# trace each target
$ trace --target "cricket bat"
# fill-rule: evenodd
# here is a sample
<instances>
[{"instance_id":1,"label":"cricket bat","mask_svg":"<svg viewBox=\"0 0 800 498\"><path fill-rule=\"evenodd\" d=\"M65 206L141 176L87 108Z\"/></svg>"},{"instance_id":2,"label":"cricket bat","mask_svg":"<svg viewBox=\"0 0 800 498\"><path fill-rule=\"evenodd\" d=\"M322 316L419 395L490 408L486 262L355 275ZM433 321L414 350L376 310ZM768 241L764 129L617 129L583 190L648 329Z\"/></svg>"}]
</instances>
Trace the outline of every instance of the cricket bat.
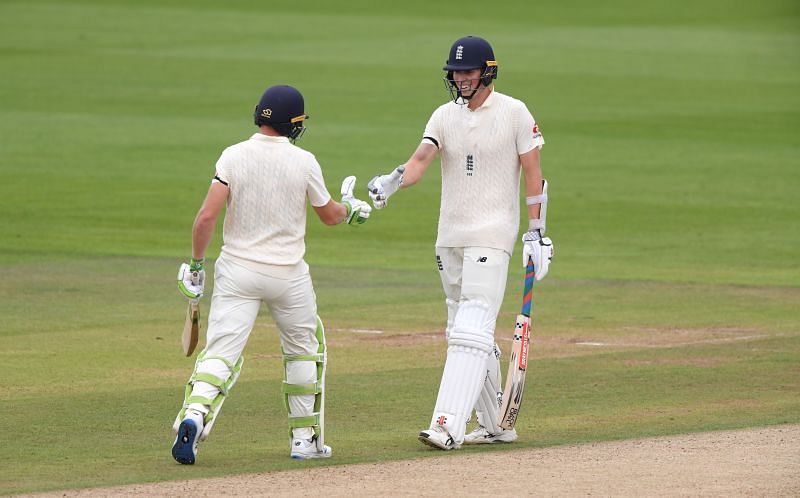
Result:
<instances>
[{"instance_id":1,"label":"cricket bat","mask_svg":"<svg viewBox=\"0 0 800 498\"><path fill-rule=\"evenodd\" d=\"M182 337L182 345L185 356L188 357L192 355L195 349L199 339L200 320L199 313L199 307L198 303L193 302L188 305L186 319L184 326Z\"/></svg>"},{"instance_id":2,"label":"cricket bat","mask_svg":"<svg viewBox=\"0 0 800 498\"><path fill-rule=\"evenodd\" d=\"M526 270L521 313L517 316L505 388L503 394L499 416L501 428L510 430L515 427L522 401L524 389L530 342L530 317L532 302L535 271L532 259L528 259Z\"/></svg>"}]
</instances>

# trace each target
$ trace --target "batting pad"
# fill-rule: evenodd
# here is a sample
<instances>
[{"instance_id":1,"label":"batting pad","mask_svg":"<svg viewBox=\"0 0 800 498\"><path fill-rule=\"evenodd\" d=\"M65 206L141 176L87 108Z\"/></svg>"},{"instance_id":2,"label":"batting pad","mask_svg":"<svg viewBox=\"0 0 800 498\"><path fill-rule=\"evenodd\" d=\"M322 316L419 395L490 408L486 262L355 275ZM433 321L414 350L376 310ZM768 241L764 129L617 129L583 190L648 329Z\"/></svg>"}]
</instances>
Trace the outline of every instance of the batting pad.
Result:
<instances>
[{"instance_id":1,"label":"batting pad","mask_svg":"<svg viewBox=\"0 0 800 498\"><path fill-rule=\"evenodd\" d=\"M466 300L459 305L448 340L449 347L456 345L481 350L487 354L491 352L494 346L494 333L493 328L494 320L490 318L489 307L485 303L475 300Z\"/></svg>"},{"instance_id":2,"label":"batting pad","mask_svg":"<svg viewBox=\"0 0 800 498\"><path fill-rule=\"evenodd\" d=\"M462 444L465 436L466 426L479 395L486 375L486 365L489 354L486 350L473 347L457 345L449 345L447 357L440 385L435 408L431 422L431 427L439 425L445 428L453 438L457 445Z\"/></svg>"},{"instance_id":3,"label":"batting pad","mask_svg":"<svg viewBox=\"0 0 800 498\"><path fill-rule=\"evenodd\" d=\"M502 398L502 387L500 364L500 358L501 356L499 347L495 344L493 352L489 357L487 361L486 374L480 393L475 406L476 416L479 424L484 427L491 433L495 434L501 432L499 425L499 410Z\"/></svg>"},{"instance_id":4,"label":"batting pad","mask_svg":"<svg viewBox=\"0 0 800 498\"><path fill-rule=\"evenodd\" d=\"M221 357L207 356L207 351L203 350L198 356L195 365L195 369L186 386L184 402L172 428L177 432L178 428L186 413L187 408L192 404L201 404L208 407L208 412L204 417L204 427L199 437L200 441L205 441L213 426L217 416L230 390L236 382L241 372L243 361L243 356L234 364ZM203 395L195 395L194 389L195 383L204 383L216 387L216 393L212 396L207 396L208 390L203 388L197 390L203 391Z\"/></svg>"},{"instance_id":5,"label":"batting pad","mask_svg":"<svg viewBox=\"0 0 800 498\"><path fill-rule=\"evenodd\" d=\"M284 403L289 415L289 436L291 441L294 429L311 428L315 436L318 451L324 451L324 406L325 376L327 360L326 345L323 325L321 319L317 317L316 339L319 345L316 354L295 355L283 354L285 376L282 388L284 396Z\"/></svg>"}]
</instances>

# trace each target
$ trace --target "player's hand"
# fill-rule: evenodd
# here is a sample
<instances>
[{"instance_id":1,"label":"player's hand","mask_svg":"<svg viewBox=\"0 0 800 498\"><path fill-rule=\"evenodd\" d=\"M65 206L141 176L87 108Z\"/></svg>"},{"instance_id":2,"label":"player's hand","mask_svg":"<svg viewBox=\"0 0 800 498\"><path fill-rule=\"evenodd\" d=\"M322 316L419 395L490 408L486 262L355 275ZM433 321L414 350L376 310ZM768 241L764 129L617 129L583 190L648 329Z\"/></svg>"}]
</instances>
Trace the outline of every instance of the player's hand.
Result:
<instances>
[{"instance_id":1,"label":"player's hand","mask_svg":"<svg viewBox=\"0 0 800 498\"><path fill-rule=\"evenodd\" d=\"M381 209L387 206L388 198L400 188L403 182L403 173L406 166L400 165L388 175L375 176L371 179L368 184L369 195L376 209Z\"/></svg>"},{"instance_id":2,"label":"player's hand","mask_svg":"<svg viewBox=\"0 0 800 498\"><path fill-rule=\"evenodd\" d=\"M554 254L554 247L550 237L542 237L538 229L529 231L522 235L523 249L522 255L523 261L523 266L526 266L530 257L533 261L536 281L542 280L548 272L550 262Z\"/></svg>"},{"instance_id":3,"label":"player's hand","mask_svg":"<svg viewBox=\"0 0 800 498\"><path fill-rule=\"evenodd\" d=\"M197 260L192 257L190 264L182 263L179 269L177 280L178 287L182 294L193 302L198 302L203 295L204 289L205 272L203 268L204 259Z\"/></svg>"},{"instance_id":4,"label":"player's hand","mask_svg":"<svg viewBox=\"0 0 800 498\"><path fill-rule=\"evenodd\" d=\"M356 181L356 176L349 176L343 181L341 189L341 201L347 210L345 219L344 221L351 226L355 224L362 224L366 222L370 215L372 209L367 202L357 199L352 196Z\"/></svg>"}]
</instances>

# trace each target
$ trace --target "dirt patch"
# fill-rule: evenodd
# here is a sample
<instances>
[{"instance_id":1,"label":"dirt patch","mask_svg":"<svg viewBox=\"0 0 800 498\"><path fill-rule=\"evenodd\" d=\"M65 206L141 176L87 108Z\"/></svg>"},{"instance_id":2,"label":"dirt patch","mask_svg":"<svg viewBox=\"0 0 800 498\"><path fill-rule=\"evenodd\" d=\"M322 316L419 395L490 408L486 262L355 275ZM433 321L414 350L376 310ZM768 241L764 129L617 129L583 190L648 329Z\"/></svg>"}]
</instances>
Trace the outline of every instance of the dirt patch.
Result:
<instances>
[{"instance_id":1,"label":"dirt patch","mask_svg":"<svg viewBox=\"0 0 800 498\"><path fill-rule=\"evenodd\" d=\"M415 460L373 464L350 465L222 478L213 478L75 491L67 491L38 496L94 497L117 496L276 496L325 495L335 497L374 496L487 496L500 497L523 496L727 496L800 496L800 424L773 427L535 449L473 453L467 449Z\"/></svg>"}]
</instances>

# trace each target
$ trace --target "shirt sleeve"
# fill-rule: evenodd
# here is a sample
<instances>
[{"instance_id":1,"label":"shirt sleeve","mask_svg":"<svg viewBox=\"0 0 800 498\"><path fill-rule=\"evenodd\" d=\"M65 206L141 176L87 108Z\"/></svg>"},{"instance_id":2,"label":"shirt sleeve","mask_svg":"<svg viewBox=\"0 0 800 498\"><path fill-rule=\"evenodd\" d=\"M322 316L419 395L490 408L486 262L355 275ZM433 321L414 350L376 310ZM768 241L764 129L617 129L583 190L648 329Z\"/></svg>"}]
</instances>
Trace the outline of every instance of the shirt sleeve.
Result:
<instances>
[{"instance_id":1,"label":"shirt sleeve","mask_svg":"<svg viewBox=\"0 0 800 498\"><path fill-rule=\"evenodd\" d=\"M438 108L431 116L424 130L422 141L425 143L430 143L434 145L439 149L441 149L443 145L442 141L441 124L441 114L442 116L441 108Z\"/></svg>"},{"instance_id":2,"label":"shirt sleeve","mask_svg":"<svg viewBox=\"0 0 800 498\"><path fill-rule=\"evenodd\" d=\"M325 185L321 167L315 158L312 155L308 187L307 191L307 195L312 206L317 207L321 207L326 205L331 200L331 196Z\"/></svg>"},{"instance_id":3,"label":"shirt sleeve","mask_svg":"<svg viewBox=\"0 0 800 498\"><path fill-rule=\"evenodd\" d=\"M215 168L215 173L211 183L220 183L228 187L231 179L231 172L232 172L230 155L227 148L225 149L217 161Z\"/></svg>"},{"instance_id":4,"label":"shirt sleeve","mask_svg":"<svg viewBox=\"0 0 800 498\"><path fill-rule=\"evenodd\" d=\"M540 149L545 143L541 132L538 125L530 112L525 105L521 105L517 110L518 115L517 120L516 141L518 154L522 155L536 148Z\"/></svg>"}]
</instances>

